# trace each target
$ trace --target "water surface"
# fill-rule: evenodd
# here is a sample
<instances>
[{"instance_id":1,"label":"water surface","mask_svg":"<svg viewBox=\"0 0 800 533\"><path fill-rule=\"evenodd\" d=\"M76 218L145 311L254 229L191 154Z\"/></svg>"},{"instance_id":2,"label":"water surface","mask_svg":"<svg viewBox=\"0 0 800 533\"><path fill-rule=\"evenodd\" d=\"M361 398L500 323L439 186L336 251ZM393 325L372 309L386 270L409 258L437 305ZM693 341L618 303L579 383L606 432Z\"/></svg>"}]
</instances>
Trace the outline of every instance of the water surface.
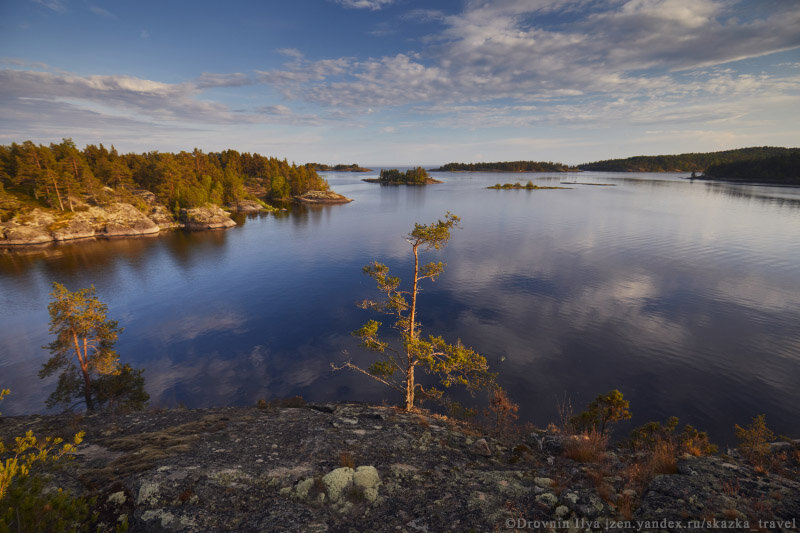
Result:
<instances>
[{"instance_id":1,"label":"water surface","mask_svg":"<svg viewBox=\"0 0 800 533\"><path fill-rule=\"evenodd\" d=\"M446 183L424 187L386 187L359 181L363 174L327 174L333 189L356 200L348 205L293 209L290 213L250 217L239 227L220 232L170 233L161 237L72 243L44 249L0 254L0 385L13 389L0 410L7 414L41 411L54 382L38 380L37 371L48 354L40 347L49 342L47 306L51 282L60 281L73 290L92 284L124 329L117 346L123 360L145 369L146 385L155 406L251 405L259 399L299 394L309 400L401 401L363 376L329 372L330 361L369 361L350 333L373 315L353 303L378 294L360 267L378 258L403 279L409 278L410 250L403 237L416 222L431 222L449 210L463 217L446 250L429 258L448 263L443 276L420 295L421 319L426 331L461 341L486 355L526 419L542 425L556 418L555 404L567 394L576 408L616 387L630 400L634 418L626 427L673 415L710 433L717 442L731 441L734 423L744 424L763 412L774 431L799 437L800 403L800 189L691 181L674 174L547 174L433 173ZM529 179L542 186L577 181L571 190L485 190L486 185Z\"/></svg>"}]
</instances>

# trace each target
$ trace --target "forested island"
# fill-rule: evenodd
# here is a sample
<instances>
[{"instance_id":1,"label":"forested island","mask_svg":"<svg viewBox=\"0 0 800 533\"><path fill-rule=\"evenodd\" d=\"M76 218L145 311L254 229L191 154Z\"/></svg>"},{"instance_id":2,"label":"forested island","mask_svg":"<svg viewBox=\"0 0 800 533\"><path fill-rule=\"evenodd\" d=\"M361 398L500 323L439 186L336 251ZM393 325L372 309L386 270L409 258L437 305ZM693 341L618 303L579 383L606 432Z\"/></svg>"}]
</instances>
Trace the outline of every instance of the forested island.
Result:
<instances>
[{"instance_id":1,"label":"forested island","mask_svg":"<svg viewBox=\"0 0 800 533\"><path fill-rule=\"evenodd\" d=\"M623 172L693 172L693 178L714 179L795 185L800 183L800 148L791 148L762 146L703 153L688 153L672 155L639 156L599 161L570 166L561 163L526 161L468 163L448 163L433 171L536 172L563 172L586 171ZM499 188L517 188L501 186Z\"/></svg>"},{"instance_id":2,"label":"forested island","mask_svg":"<svg viewBox=\"0 0 800 533\"><path fill-rule=\"evenodd\" d=\"M97 236L119 236L153 234L164 228L213 229L236 225L221 205L230 210L249 211L274 209L270 204L291 201L322 203L336 203L350 201L329 191L329 185L311 165L299 165L275 158L232 150L206 153L198 149L178 153L158 152L119 154L114 147L88 145L81 151L70 138L57 144L37 145L30 141L0 147L0 244L35 244ZM313 191L326 192L309 195Z\"/></svg>"},{"instance_id":3,"label":"forested island","mask_svg":"<svg viewBox=\"0 0 800 533\"><path fill-rule=\"evenodd\" d=\"M430 177L425 169L421 167L417 167L401 173L398 169L382 169L379 178L367 178L362 180L366 182L388 185L423 185L441 183L440 181Z\"/></svg>"},{"instance_id":4,"label":"forested island","mask_svg":"<svg viewBox=\"0 0 800 533\"><path fill-rule=\"evenodd\" d=\"M800 153L800 149L794 148L766 147L752 147L723 151L703 153L689 153L673 155L639 156L621 159L612 159L577 165L580 170L593 171L632 172L704 172L711 166L744 161L750 161L757 166L759 161L778 156Z\"/></svg>"},{"instance_id":5,"label":"forested island","mask_svg":"<svg viewBox=\"0 0 800 533\"><path fill-rule=\"evenodd\" d=\"M491 172L563 172L576 171L577 167L571 167L561 163L529 161L513 161L507 162L451 163L446 164L437 169L431 171L452 172L468 171Z\"/></svg>"},{"instance_id":6,"label":"forested island","mask_svg":"<svg viewBox=\"0 0 800 533\"><path fill-rule=\"evenodd\" d=\"M787 153L761 159L739 161L712 165L703 172L703 178L737 181L748 181L792 185L800 185L800 149Z\"/></svg>"},{"instance_id":7,"label":"forested island","mask_svg":"<svg viewBox=\"0 0 800 533\"><path fill-rule=\"evenodd\" d=\"M319 172L324 171L347 172L369 172L373 170L371 169L362 167L356 163L349 165L339 164L332 166L324 164L315 163L311 163L311 165L315 171Z\"/></svg>"}]
</instances>

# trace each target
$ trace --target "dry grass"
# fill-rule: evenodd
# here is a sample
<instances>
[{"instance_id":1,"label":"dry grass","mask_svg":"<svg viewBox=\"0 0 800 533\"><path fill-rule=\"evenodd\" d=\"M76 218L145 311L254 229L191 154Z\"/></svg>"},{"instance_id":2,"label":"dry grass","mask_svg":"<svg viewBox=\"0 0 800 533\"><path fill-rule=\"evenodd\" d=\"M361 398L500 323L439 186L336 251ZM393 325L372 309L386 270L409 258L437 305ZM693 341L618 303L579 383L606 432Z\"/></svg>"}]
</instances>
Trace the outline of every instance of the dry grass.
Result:
<instances>
[{"instance_id":1,"label":"dry grass","mask_svg":"<svg viewBox=\"0 0 800 533\"><path fill-rule=\"evenodd\" d=\"M353 456L350 452L344 451L340 453L340 465L343 467L355 468L355 461Z\"/></svg>"},{"instance_id":2,"label":"dry grass","mask_svg":"<svg viewBox=\"0 0 800 533\"><path fill-rule=\"evenodd\" d=\"M674 446L666 442L657 444L652 453L648 458L646 465L646 470L651 473L652 477L663 474L675 474L678 472Z\"/></svg>"},{"instance_id":3,"label":"dry grass","mask_svg":"<svg viewBox=\"0 0 800 533\"><path fill-rule=\"evenodd\" d=\"M607 458L606 451L608 442L608 438L597 431L592 430L576 435L570 436L566 441L564 447L563 456L578 462L585 463L599 463Z\"/></svg>"},{"instance_id":4,"label":"dry grass","mask_svg":"<svg viewBox=\"0 0 800 533\"><path fill-rule=\"evenodd\" d=\"M634 500L631 496L626 495L622 495L616 502L617 508L619 514L622 519L627 521L632 520L633 514L635 509Z\"/></svg>"}]
</instances>

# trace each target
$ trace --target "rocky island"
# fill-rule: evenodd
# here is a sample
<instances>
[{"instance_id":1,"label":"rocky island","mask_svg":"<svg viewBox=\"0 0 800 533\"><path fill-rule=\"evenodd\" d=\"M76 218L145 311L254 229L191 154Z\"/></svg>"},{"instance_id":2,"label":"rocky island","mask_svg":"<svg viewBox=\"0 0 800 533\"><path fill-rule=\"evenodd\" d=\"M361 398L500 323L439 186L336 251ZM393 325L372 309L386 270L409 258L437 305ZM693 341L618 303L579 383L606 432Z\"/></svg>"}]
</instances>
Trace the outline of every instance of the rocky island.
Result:
<instances>
[{"instance_id":1,"label":"rocky island","mask_svg":"<svg viewBox=\"0 0 800 533\"><path fill-rule=\"evenodd\" d=\"M501 190L545 190L566 189L570 189L570 187L549 186L540 186L535 184L529 180L524 186L520 182L500 184L498 183L492 186L485 187L488 189Z\"/></svg>"},{"instance_id":2,"label":"rocky island","mask_svg":"<svg viewBox=\"0 0 800 533\"><path fill-rule=\"evenodd\" d=\"M355 163L350 165L340 164L335 165L331 166L326 164L312 163L315 170L319 172L321 171L330 172L357 172L361 173L366 172L371 172L372 169L362 167Z\"/></svg>"},{"instance_id":3,"label":"rocky island","mask_svg":"<svg viewBox=\"0 0 800 533\"><path fill-rule=\"evenodd\" d=\"M300 203L309 204L340 204L352 202L352 199L346 197L332 191L310 191L295 197L295 200Z\"/></svg>"},{"instance_id":4,"label":"rocky island","mask_svg":"<svg viewBox=\"0 0 800 533\"><path fill-rule=\"evenodd\" d=\"M779 466L752 466L737 450L715 456L682 455L666 467L657 468L646 455L611 449L593 454L575 453L586 448L580 436L565 434L556 429L483 428L424 411L406 412L392 407L347 403L308 404L297 398L245 408L151 410L133 414L37 415L0 418L0 436L7 441L30 430L36 435L58 435L68 438L77 431L87 432L73 459L48 475L48 484L69 490L72 496L93 496L98 517L94 525L104 532L125 523L130 531L283 531L289 532L410 531L605 531L609 530L702 531L713 529L795 531L800 517L799 442L774 444L770 452Z\"/></svg>"}]
</instances>

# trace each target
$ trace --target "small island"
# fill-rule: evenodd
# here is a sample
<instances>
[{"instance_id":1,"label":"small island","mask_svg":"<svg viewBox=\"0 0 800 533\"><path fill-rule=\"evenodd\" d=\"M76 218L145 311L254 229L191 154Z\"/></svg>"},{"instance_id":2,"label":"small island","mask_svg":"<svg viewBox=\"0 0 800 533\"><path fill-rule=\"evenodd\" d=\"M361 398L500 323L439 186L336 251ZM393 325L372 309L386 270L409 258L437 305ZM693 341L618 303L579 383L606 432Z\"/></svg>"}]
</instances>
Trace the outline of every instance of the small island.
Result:
<instances>
[{"instance_id":1,"label":"small island","mask_svg":"<svg viewBox=\"0 0 800 533\"><path fill-rule=\"evenodd\" d=\"M309 191L301 195L293 197L297 202L307 204L340 204L352 202L352 199L329 190L324 190L320 191L317 190L313 191Z\"/></svg>"},{"instance_id":2,"label":"small island","mask_svg":"<svg viewBox=\"0 0 800 533\"><path fill-rule=\"evenodd\" d=\"M458 163L454 162L443 165L437 169L433 169L433 171L449 172L463 172L467 171L472 172L572 172L579 169L560 163L552 162L530 161L509 161L506 162Z\"/></svg>"},{"instance_id":3,"label":"small island","mask_svg":"<svg viewBox=\"0 0 800 533\"><path fill-rule=\"evenodd\" d=\"M330 172L330 171L337 172L370 172L373 170L368 168L362 167L356 163L349 165L342 164L338 164L333 166L325 164L313 163L311 165L315 171L319 172L323 171Z\"/></svg>"},{"instance_id":4,"label":"small island","mask_svg":"<svg viewBox=\"0 0 800 533\"><path fill-rule=\"evenodd\" d=\"M425 169L421 167L417 167L414 169L408 169L405 173L401 173L398 169L382 169L379 178L366 178L361 181L372 183L378 183L384 185L424 185L440 183L442 182L430 177Z\"/></svg>"},{"instance_id":5,"label":"small island","mask_svg":"<svg viewBox=\"0 0 800 533\"><path fill-rule=\"evenodd\" d=\"M544 190L567 189L571 189L570 187L548 186L541 186L533 184L530 180L524 185L518 182L514 183L496 184L492 186L486 187L487 189L504 190Z\"/></svg>"}]
</instances>

